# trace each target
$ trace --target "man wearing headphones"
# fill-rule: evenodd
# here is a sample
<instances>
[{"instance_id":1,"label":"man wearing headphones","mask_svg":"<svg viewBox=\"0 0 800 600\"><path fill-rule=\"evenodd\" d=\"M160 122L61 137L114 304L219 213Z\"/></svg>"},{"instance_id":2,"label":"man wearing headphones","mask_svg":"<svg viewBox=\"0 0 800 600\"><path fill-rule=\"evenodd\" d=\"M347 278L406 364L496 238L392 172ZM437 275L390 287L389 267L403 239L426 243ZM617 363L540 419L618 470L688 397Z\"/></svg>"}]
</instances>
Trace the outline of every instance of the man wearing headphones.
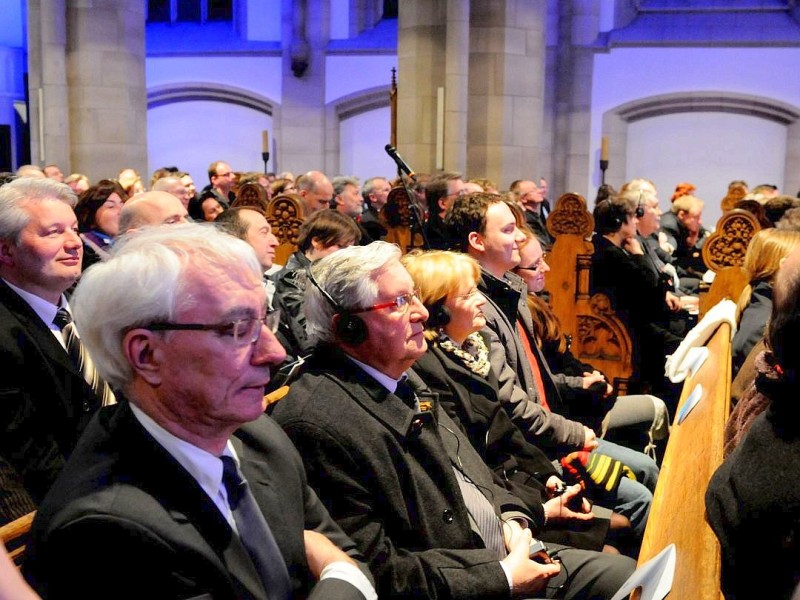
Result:
<instances>
[{"instance_id":1,"label":"man wearing headphones","mask_svg":"<svg viewBox=\"0 0 800 600\"><path fill-rule=\"evenodd\" d=\"M512 596L611 598L635 567L631 559L553 545L550 549L560 562L531 560L531 535L545 525L543 517L532 514L522 501L492 482L492 474L461 431L439 407L437 399L409 369L425 351L424 324L429 315L416 294L411 277L400 262L400 251L395 245L377 242L365 247L350 247L325 257L312 267L305 305L308 336L316 345L304 371L272 413L303 456L310 482L334 518L363 552L376 579L379 597L507 598Z\"/></svg>"}]
</instances>

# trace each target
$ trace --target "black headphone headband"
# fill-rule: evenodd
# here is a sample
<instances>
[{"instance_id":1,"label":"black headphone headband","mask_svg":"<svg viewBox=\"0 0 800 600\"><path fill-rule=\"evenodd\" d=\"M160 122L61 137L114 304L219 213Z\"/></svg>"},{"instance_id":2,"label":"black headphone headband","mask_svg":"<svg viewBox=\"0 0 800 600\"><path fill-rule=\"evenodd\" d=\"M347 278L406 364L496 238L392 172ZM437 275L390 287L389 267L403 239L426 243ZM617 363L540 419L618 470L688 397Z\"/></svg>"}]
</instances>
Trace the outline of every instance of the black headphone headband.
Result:
<instances>
[{"instance_id":1,"label":"black headphone headband","mask_svg":"<svg viewBox=\"0 0 800 600\"><path fill-rule=\"evenodd\" d=\"M352 313L338 302L325 290L321 286L312 273L310 267L306 269L306 273L309 280L319 291L326 300L334 309L339 318L335 326L335 333L341 341L349 345L355 346L364 342L368 336L368 327L362 318Z\"/></svg>"}]
</instances>

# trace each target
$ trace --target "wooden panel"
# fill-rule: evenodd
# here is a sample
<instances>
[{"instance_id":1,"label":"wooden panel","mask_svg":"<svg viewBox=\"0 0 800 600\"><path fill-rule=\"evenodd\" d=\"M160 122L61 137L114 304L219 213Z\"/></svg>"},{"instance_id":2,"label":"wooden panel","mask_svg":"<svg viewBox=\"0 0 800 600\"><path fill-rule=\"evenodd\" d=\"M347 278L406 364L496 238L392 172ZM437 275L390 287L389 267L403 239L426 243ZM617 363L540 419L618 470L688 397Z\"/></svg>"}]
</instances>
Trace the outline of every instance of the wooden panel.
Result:
<instances>
[{"instance_id":1,"label":"wooden panel","mask_svg":"<svg viewBox=\"0 0 800 600\"><path fill-rule=\"evenodd\" d=\"M671 543L676 545L677 553L676 570L670 599L717 600L721 599L720 580L721 572L719 543L705 520L705 493L710 478L723 460L723 442L724 428L730 411L731 331L729 324L722 324L708 342L709 355L699 372L688 377L684 385L677 415L698 383L702 385L703 393L700 401L681 424L674 423L663 462L639 558L640 566Z\"/></svg>"},{"instance_id":2,"label":"wooden panel","mask_svg":"<svg viewBox=\"0 0 800 600\"><path fill-rule=\"evenodd\" d=\"M12 560L17 566L21 565L25 549L28 535L35 515L34 511L0 527L0 540L8 548L8 553Z\"/></svg>"}]
</instances>

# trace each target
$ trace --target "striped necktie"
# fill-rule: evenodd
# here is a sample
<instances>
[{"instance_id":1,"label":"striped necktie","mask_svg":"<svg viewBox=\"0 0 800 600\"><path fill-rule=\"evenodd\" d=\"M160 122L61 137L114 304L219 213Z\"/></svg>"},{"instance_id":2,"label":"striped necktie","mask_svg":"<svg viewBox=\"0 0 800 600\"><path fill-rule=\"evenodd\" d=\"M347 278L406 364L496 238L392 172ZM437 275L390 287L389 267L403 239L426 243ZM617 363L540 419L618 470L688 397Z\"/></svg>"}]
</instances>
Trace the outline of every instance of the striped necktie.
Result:
<instances>
[{"instance_id":1,"label":"striped necktie","mask_svg":"<svg viewBox=\"0 0 800 600\"><path fill-rule=\"evenodd\" d=\"M61 329L67 352L74 365L76 366L103 406L108 406L117 402L111 389L98 373L88 353L80 340L70 314L65 308L61 307L52 322Z\"/></svg>"}]
</instances>

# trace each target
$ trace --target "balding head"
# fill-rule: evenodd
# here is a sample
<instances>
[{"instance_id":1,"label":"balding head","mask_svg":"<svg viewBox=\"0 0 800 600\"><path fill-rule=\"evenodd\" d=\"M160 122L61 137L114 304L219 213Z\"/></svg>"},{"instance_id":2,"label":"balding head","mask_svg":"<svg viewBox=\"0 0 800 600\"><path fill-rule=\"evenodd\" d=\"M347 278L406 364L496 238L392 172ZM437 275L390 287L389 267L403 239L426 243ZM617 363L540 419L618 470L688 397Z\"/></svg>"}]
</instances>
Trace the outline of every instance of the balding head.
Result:
<instances>
[{"instance_id":1,"label":"balding head","mask_svg":"<svg viewBox=\"0 0 800 600\"><path fill-rule=\"evenodd\" d=\"M187 222L188 216L187 210L180 201L172 194L162 191L152 191L138 194L123 205L120 217L120 234L147 226L165 224L175 224Z\"/></svg>"},{"instance_id":2,"label":"balding head","mask_svg":"<svg viewBox=\"0 0 800 600\"><path fill-rule=\"evenodd\" d=\"M309 171L299 177L296 183L298 193L303 199L305 218L318 211L329 208L330 203L334 195L333 185L325 174L319 171Z\"/></svg>"},{"instance_id":3,"label":"balding head","mask_svg":"<svg viewBox=\"0 0 800 600\"><path fill-rule=\"evenodd\" d=\"M172 176L167 176L156 180L152 187L153 191L161 191L166 192L176 197L182 204L184 208L188 208L189 196L186 188L180 178Z\"/></svg>"}]
</instances>

